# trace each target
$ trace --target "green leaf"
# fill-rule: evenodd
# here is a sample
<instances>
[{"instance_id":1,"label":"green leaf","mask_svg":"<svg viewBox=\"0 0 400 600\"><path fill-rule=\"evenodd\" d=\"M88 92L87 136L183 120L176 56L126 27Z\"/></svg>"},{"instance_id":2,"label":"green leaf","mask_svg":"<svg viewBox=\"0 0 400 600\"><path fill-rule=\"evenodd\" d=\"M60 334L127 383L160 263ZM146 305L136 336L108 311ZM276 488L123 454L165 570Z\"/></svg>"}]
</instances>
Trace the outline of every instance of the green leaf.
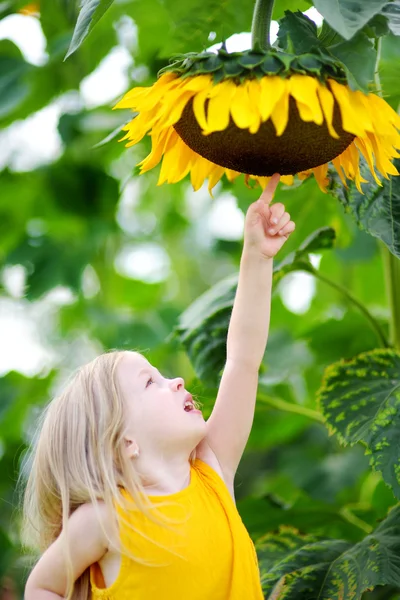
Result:
<instances>
[{"instance_id":1,"label":"green leaf","mask_svg":"<svg viewBox=\"0 0 400 600\"><path fill-rule=\"evenodd\" d=\"M359 600L365 591L379 585L389 585L400 586L400 528L399 523L400 505L392 509L384 521L369 535L360 542L352 545L343 540L324 540L310 541L305 535L302 542L302 536L294 532L285 535L285 531L267 536L260 548L260 565L263 590L267 599L282 600L308 600L312 599L327 600Z\"/></svg>"},{"instance_id":2,"label":"green leaf","mask_svg":"<svg viewBox=\"0 0 400 600\"><path fill-rule=\"evenodd\" d=\"M25 61L18 47L12 42L8 40L0 40L0 118L12 113L29 96L31 89L28 74L36 68Z\"/></svg>"},{"instance_id":3,"label":"green leaf","mask_svg":"<svg viewBox=\"0 0 400 600\"><path fill-rule=\"evenodd\" d=\"M388 180L383 179L383 185L379 186L374 182L365 187L365 193L361 194L352 182L346 190L343 186L334 172L332 176L333 186L331 192L335 195L352 216L359 227L380 240L385 244L393 255L400 258L400 177L392 177ZM361 158L361 173L367 179L371 177L365 161ZM400 160L396 159L393 164L400 169Z\"/></svg>"},{"instance_id":4,"label":"green leaf","mask_svg":"<svg viewBox=\"0 0 400 600\"><path fill-rule=\"evenodd\" d=\"M83 0L77 22L74 31L71 42L66 55L65 58L66 59L77 50L89 33L111 5L114 0Z\"/></svg>"},{"instance_id":5,"label":"green leaf","mask_svg":"<svg viewBox=\"0 0 400 600\"><path fill-rule=\"evenodd\" d=\"M275 20L279 20L284 15L287 10L293 11L297 10L301 11L305 11L310 8L312 4L311 0L279 0L279 2L275 2L273 10L272 19Z\"/></svg>"},{"instance_id":6,"label":"green leaf","mask_svg":"<svg viewBox=\"0 0 400 600\"><path fill-rule=\"evenodd\" d=\"M400 102L400 90L398 74L398 67L400 59L400 42L399 38L392 34L384 36L381 40L381 52L379 66L379 74L386 101L396 110Z\"/></svg>"},{"instance_id":7,"label":"green leaf","mask_svg":"<svg viewBox=\"0 0 400 600\"><path fill-rule=\"evenodd\" d=\"M253 3L239 0L232 0L228 2L215 2L215 0L187 0L183 1L171 0L165 0L164 3L171 25L159 41L160 45L160 56L167 57L176 52L200 51L210 45L208 38L211 31L216 33L215 43L242 31L249 31L251 27L253 7ZM142 10L147 10L145 1Z\"/></svg>"},{"instance_id":8,"label":"green leaf","mask_svg":"<svg viewBox=\"0 0 400 600\"><path fill-rule=\"evenodd\" d=\"M274 284L278 283L284 276L293 271L301 270L313 272L313 268L307 256L311 253L333 248L335 240L335 232L333 228L329 227L323 227L310 234L308 238L301 244L297 250L291 253L282 261L275 266L274 271Z\"/></svg>"},{"instance_id":9,"label":"green leaf","mask_svg":"<svg viewBox=\"0 0 400 600\"><path fill-rule=\"evenodd\" d=\"M343 63L347 69L347 74L350 86L354 89L360 88L367 92L369 83L374 79L374 75L376 60L376 50L372 42L364 32L360 32L350 40L352 41L344 41L329 47L329 51Z\"/></svg>"},{"instance_id":10,"label":"green leaf","mask_svg":"<svg viewBox=\"0 0 400 600\"><path fill-rule=\"evenodd\" d=\"M329 366L326 370L322 386L318 393L318 400L330 431L336 434L343 443L352 445L361 441L367 445L371 464L375 470L380 471L386 483L392 487L395 495L400 498L400 448L398 442L400 434L400 354L394 350L381 349L363 353L348 361L343 360Z\"/></svg>"},{"instance_id":11,"label":"green leaf","mask_svg":"<svg viewBox=\"0 0 400 600\"><path fill-rule=\"evenodd\" d=\"M278 42L280 48L289 52L293 51L296 54L302 54L310 51L314 46L318 45L317 27L315 22L299 11L294 13L290 11L285 11L285 16L279 21Z\"/></svg>"},{"instance_id":12,"label":"green leaf","mask_svg":"<svg viewBox=\"0 0 400 600\"><path fill-rule=\"evenodd\" d=\"M336 31L346 39L349 40L376 14L380 12L382 8L387 2L387 0L314 0L314 6L332 27Z\"/></svg>"},{"instance_id":13,"label":"green leaf","mask_svg":"<svg viewBox=\"0 0 400 600\"><path fill-rule=\"evenodd\" d=\"M238 275L234 274L220 282L201 296L181 315L175 334L184 346L193 364L196 373L199 378L213 384L219 379L219 374L223 368L226 356L226 340L229 322L237 287ZM313 268L308 258L308 254L333 247L335 233L332 228L326 227L318 230L309 236L296 251L291 253L282 261L275 266L273 276L275 284L291 271L304 270L312 272Z\"/></svg>"},{"instance_id":14,"label":"green leaf","mask_svg":"<svg viewBox=\"0 0 400 600\"><path fill-rule=\"evenodd\" d=\"M382 10L382 14L388 19L388 25L392 33L397 36L400 36L400 0L393 0L384 6Z\"/></svg>"}]
</instances>

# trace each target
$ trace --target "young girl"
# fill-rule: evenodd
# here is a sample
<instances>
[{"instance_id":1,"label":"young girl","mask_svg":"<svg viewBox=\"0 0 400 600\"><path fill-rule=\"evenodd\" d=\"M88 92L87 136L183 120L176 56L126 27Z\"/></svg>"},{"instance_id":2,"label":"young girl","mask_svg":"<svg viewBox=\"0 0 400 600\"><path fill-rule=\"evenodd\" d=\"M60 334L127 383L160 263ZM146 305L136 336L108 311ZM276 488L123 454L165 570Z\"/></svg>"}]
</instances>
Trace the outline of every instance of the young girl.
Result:
<instances>
[{"instance_id":1,"label":"young girl","mask_svg":"<svg viewBox=\"0 0 400 600\"><path fill-rule=\"evenodd\" d=\"M25 600L56 600L62 598L109 600L263 600L255 549L236 508L234 497L234 477L251 429L254 414L259 368L265 349L269 326L273 258L296 227L281 203L269 206L280 177L276 173L258 200L247 211L238 286L228 333L226 362L213 412L206 423L181 378L167 379L139 353L123 351L103 354L79 370L63 393L50 403L43 415L25 495L25 533L37 543L43 554L27 579Z\"/></svg>"}]
</instances>

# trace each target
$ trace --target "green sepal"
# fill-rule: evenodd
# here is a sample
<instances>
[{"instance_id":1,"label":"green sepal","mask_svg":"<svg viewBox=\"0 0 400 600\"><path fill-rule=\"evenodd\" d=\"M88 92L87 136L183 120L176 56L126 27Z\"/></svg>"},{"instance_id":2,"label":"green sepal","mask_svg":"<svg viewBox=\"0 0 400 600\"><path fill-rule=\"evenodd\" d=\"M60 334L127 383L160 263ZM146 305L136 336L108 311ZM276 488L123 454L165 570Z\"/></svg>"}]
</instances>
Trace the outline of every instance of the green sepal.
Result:
<instances>
[{"instance_id":1,"label":"green sepal","mask_svg":"<svg viewBox=\"0 0 400 600\"><path fill-rule=\"evenodd\" d=\"M235 79L238 83L250 78L261 78L266 75L279 75L283 77L288 77L292 74L297 73L317 77L321 82L325 82L327 78L332 78L341 83L347 84L346 67L326 49L322 49L317 46L305 53L297 55L274 48L263 50L258 48L238 52L228 53L225 47L219 49L217 53L208 52L181 54L175 56L172 62L159 71L158 77L167 72L174 72L183 78L203 74L213 74L214 83L218 83L226 79Z\"/></svg>"}]
</instances>

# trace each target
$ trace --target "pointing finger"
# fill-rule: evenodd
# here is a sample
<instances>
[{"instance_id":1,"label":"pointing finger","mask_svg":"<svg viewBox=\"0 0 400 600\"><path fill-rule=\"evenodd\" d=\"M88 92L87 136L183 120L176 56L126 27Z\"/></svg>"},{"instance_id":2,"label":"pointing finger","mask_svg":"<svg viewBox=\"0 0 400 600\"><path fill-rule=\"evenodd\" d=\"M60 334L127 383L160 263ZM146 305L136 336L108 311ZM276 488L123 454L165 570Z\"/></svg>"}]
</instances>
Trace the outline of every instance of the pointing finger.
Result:
<instances>
[{"instance_id":1,"label":"pointing finger","mask_svg":"<svg viewBox=\"0 0 400 600\"><path fill-rule=\"evenodd\" d=\"M263 191L259 199L261 202L269 205L273 198L276 189L280 179L280 174L276 173L271 177L271 178L266 187Z\"/></svg>"}]
</instances>

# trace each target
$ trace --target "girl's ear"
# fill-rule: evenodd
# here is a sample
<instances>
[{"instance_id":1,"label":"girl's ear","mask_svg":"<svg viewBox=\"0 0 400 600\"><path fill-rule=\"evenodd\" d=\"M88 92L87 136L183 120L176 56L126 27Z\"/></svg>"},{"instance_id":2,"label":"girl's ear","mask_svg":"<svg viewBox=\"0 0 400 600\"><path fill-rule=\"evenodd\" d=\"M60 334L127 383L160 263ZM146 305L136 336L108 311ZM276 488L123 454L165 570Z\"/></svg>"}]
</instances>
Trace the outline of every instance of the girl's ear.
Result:
<instances>
[{"instance_id":1,"label":"girl's ear","mask_svg":"<svg viewBox=\"0 0 400 600\"><path fill-rule=\"evenodd\" d=\"M125 446L125 450L129 458L135 458L139 457L139 448L137 444L134 440L125 437L124 442Z\"/></svg>"}]
</instances>

